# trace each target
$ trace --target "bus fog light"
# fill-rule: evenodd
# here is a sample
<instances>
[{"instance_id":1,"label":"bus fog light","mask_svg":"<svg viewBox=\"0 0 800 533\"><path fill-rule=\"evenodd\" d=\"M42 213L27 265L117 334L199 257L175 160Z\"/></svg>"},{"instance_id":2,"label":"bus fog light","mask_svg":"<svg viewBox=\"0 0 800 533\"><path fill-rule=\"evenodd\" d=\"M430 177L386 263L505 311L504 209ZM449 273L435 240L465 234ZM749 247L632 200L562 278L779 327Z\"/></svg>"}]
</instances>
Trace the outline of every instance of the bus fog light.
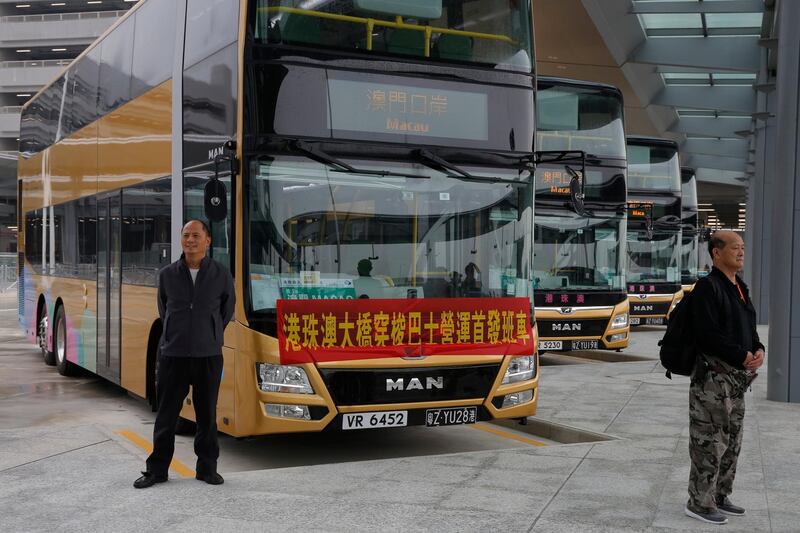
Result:
<instances>
[{"instance_id":1,"label":"bus fog light","mask_svg":"<svg viewBox=\"0 0 800 533\"><path fill-rule=\"evenodd\" d=\"M614 317L612 321L611 327L612 329L623 328L628 326L628 313L623 313Z\"/></svg>"},{"instance_id":2,"label":"bus fog light","mask_svg":"<svg viewBox=\"0 0 800 533\"><path fill-rule=\"evenodd\" d=\"M535 376L536 370L536 356L522 356L512 358L507 369L502 382L504 384L519 382L531 379Z\"/></svg>"},{"instance_id":3,"label":"bus fog light","mask_svg":"<svg viewBox=\"0 0 800 533\"><path fill-rule=\"evenodd\" d=\"M303 368L296 366L279 365L266 363L257 363L256 365L259 387L262 391L304 394L313 394L314 391Z\"/></svg>"},{"instance_id":4,"label":"bus fog light","mask_svg":"<svg viewBox=\"0 0 800 533\"><path fill-rule=\"evenodd\" d=\"M506 395L503 400L502 408L510 407L521 404L526 403L532 400L533 396L533 390L526 390L528 391L523 391Z\"/></svg>"},{"instance_id":5,"label":"bus fog light","mask_svg":"<svg viewBox=\"0 0 800 533\"><path fill-rule=\"evenodd\" d=\"M308 407L304 405L295 405L273 404L265 404L265 411L268 416L306 420L311 420L310 413Z\"/></svg>"},{"instance_id":6,"label":"bus fog light","mask_svg":"<svg viewBox=\"0 0 800 533\"><path fill-rule=\"evenodd\" d=\"M609 342L612 343L618 342L623 340L626 338L627 334L623 333L618 333L620 334L614 334L610 336L609 337Z\"/></svg>"}]
</instances>

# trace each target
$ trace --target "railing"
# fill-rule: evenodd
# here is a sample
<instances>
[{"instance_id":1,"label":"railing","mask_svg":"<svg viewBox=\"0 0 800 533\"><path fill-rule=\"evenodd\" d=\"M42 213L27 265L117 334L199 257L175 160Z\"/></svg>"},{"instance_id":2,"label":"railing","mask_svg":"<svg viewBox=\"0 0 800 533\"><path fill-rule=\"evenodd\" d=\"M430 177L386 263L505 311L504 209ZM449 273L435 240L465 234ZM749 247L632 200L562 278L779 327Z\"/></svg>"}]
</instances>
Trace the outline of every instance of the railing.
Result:
<instances>
[{"instance_id":1,"label":"railing","mask_svg":"<svg viewBox=\"0 0 800 533\"><path fill-rule=\"evenodd\" d=\"M15 287L17 280L17 254L11 253L2 253L0 256L0 292L5 292Z\"/></svg>"},{"instance_id":2,"label":"railing","mask_svg":"<svg viewBox=\"0 0 800 533\"><path fill-rule=\"evenodd\" d=\"M71 59L64 59L62 60L35 60L13 61L4 61L0 62L0 69L7 68L17 68L40 67L61 67L69 65L72 61Z\"/></svg>"},{"instance_id":3,"label":"railing","mask_svg":"<svg viewBox=\"0 0 800 533\"><path fill-rule=\"evenodd\" d=\"M2 106L4 107L0 107L0 114L11 113L21 113L22 109L22 106Z\"/></svg>"},{"instance_id":4,"label":"railing","mask_svg":"<svg viewBox=\"0 0 800 533\"><path fill-rule=\"evenodd\" d=\"M41 14L37 15L15 15L0 17L0 23L25 22L67 21L112 18L117 18L128 12L125 10L119 10L115 11L107 11L80 13Z\"/></svg>"},{"instance_id":5,"label":"railing","mask_svg":"<svg viewBox=\"0 0 800 533\"><path fill-rule=\"evenodd\" d=\"M372 50L373 40L373 31L376 26L417 31L424 33L425 42L424 57L430 57L431 43L432 34L445 34L456 35L480 39L491 40L515 44L517 43L509 36L459 30L406 23L401 16L397 16L393 22L385 20L337 14L283 6L259 7L258 12L277 13L285 13L361 24L365 24L367 50Z\"/></svg>"}]
</instances>

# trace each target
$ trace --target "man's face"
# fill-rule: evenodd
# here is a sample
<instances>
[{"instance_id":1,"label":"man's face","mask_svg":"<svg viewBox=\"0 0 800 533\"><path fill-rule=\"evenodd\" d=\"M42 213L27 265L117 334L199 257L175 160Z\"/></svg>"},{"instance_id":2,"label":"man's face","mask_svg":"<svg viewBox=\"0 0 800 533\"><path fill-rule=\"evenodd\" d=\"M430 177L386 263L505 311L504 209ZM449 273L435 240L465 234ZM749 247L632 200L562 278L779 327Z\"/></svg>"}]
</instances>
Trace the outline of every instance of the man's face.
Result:
<instances>
[{"instance_id":1,"label":"man's face","mask_svg":"<svg viewBox=\"0 0 800 533\"><path fill-rule=\"evenodd\" d=\"M188 255L205 254L211 242L210 236L207 235L202 225L198 221L193 221L188 223L183 227L181 239L183 253Z\"/></svg>"},{"instance_id":2,"label":"man's face","mask_svg":"<svg viewBox=\"0 0 800 533\"><path fill-rule=\"evenodd\" d=\"M715 256L720 264L730 270L738 271L742 270L744 263L744 259L745 249L743 240L737 233L727 233L719 236L727 243L722 249L715 249Z\"/></svg>"}]
</instances>

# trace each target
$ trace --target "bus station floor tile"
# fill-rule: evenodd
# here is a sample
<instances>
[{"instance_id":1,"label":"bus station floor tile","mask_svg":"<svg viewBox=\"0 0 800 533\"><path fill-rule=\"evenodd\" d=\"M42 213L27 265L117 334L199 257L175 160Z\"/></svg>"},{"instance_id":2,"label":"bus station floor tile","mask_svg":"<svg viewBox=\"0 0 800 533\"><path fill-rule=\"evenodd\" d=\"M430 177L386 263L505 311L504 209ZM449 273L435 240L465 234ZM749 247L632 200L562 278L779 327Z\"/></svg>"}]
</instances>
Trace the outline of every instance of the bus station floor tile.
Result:
<instances>
[{"instance_id":1,"label":"bus station floor tile","mask_svg":"<svg viewBox=\"0 0 800 533\"><path fill-rule=\"evenodd\" d=\"M658 364L656 343L663 331L657 328L634 332L631 360L611 363L591 361L542 368L539 418L609 435L615 439L601 442L540 446L462 428L375 433L371 436L270 438L241 441L223 437L220 469L226 484L214 487L171 471L170 482L139 491L131 486L143 466L146 452L119 433L125 427L150 440L153 414L141 403L91 377L62 378L43 365L37 350L23 342L12 311L0 316L0 380L0 532L69 531L193 531L405 531L611 532L742 531L800 532L800 406L766 401L766 379L757 379L747 397L744 443L732 500L748 509L745 517L731 517L724 529L695 521L683 515L688 475L688 379L666 380ZM180 437L176 454L192 469L191 439ZM237 463L237 455L251 455Z\"/></svg>"}]
</instances>

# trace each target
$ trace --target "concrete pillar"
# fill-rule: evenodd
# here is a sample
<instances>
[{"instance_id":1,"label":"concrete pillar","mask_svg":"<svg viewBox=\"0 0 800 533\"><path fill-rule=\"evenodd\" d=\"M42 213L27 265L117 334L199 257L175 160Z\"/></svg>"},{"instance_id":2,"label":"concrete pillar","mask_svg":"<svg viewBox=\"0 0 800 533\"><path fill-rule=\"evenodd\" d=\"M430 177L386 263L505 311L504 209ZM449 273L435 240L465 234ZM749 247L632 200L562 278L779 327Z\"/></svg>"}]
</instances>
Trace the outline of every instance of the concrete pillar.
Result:
<instances>
[{"instance_id":1,"label":"concrete pillar","mask_svg":"<svg viewBox=\"0 0 800 533\"><path fill-rule=\"evenodd\" d=\"M772 208L773 214L770 281L770 329L769 340L768 399L800 404L800 278L796 274L800 269L800 133L797 128L800 121L800 33L795 26L800 18L800 1L783 1L778 2L778 57L776 103L775 165Z\"/></svg>"},{"instance_id":2,"label":"concrete pillar","mask_svg":"<svg viewBox=\"0 0 800 533\"><path fill-rule=\"evenodd\" d=\"M774 186L775 176L775 168L776 118L770 118L765 123L758 120L754 141L751 147L755 149L755 175L749 179L747 205L747 229L745 237L747 254L746 263L746 278L757 314L759 324L769 324L770 267L772 235L772 203L777 190ZM767 111L775 115L777 96L775 92L759 94L759 111ZM768 78L766 51L764 55L761 82L776 81Z\"/></svg>"}]
</instances>

